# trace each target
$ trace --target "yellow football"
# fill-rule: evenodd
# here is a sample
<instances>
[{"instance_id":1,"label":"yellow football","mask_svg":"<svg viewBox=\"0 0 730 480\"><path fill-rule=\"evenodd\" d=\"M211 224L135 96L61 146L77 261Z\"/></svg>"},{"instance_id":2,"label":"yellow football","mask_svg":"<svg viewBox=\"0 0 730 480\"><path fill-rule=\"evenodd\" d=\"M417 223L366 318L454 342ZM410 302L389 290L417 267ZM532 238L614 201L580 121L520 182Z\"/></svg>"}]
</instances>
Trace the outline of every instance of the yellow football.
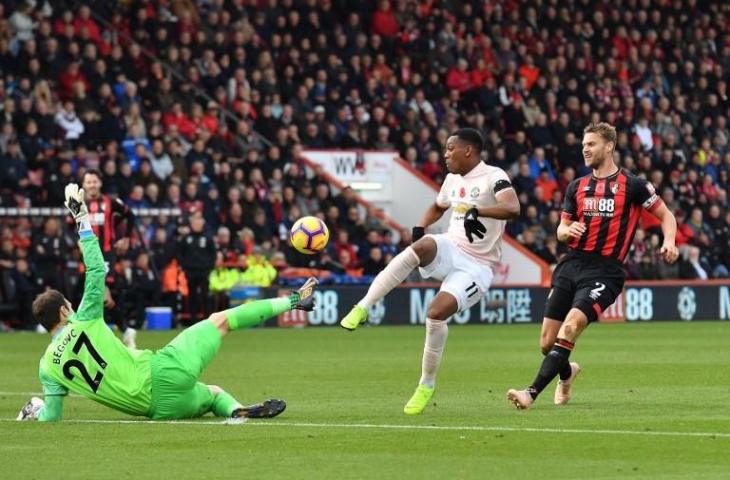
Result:
<instances>
[{"instance_id":1,"label":"yellow football","mask_svg":"<svg viewBox=\"0 0 730 480\"><path fill-rule=\"evenodd\" d=\"M310 255L320 252L326 247L329 239L329 231L325 223L317 217L311 216L307 216L301 218L295 222L290 231L290 240L293 247L299 252Z\"/></svg>"}]
</instances>

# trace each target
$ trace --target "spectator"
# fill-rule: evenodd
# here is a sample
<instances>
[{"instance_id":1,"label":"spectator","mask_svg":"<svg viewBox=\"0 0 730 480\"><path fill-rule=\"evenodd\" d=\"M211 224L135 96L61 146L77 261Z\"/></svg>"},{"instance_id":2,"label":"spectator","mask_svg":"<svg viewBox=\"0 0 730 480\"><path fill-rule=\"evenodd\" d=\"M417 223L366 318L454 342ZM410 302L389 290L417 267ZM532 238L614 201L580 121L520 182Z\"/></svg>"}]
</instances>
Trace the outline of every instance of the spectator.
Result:
<instances>
[{"instance_id":1,"label":"spectator","mask_svg":"<svg viewBox=\"0 0 730 480\"><path fill-rule=\"evenodd\" d=\"M552 167L546 158L544 149L540 148L536 148L534 151L533 156L529 158L530 172L531 177L536 180L539 179L543 171L547 172L548 176L547 180L555 180L555 176Z\"/></svg>"},{"instance_id":2,"label":"spectator","mask_svg":"<svg viewBox=\"0 0 730 480\"><path fill-rule=\"evenodd\" d=\"M542 197L537 200L547 203L551 201L555 192L559 192L558 187L558 183L555 179L550 176L550 172L548 168L543 168L540 172L539 176L535 182L535 186L539 188L542 193Z\"/></svg>"},{"instance_id":3,"label":"spectator","mask_svg":"<svg viewBox=\"0 0 730 480\"><path fill-rule=\"evenodd\" d=\"M162 181L166 180L174 171L174 167L169 154L165 150L164 142L160 139L155 139L152 145L152 150L149 156L149 158L153 172Z\"/></svg>"},{"instance_id":4,"label":"spectator","mask_svg":"<svg viewBox=\"0 0 730 480\"><path fill-rule=\"evenodd\" d=\"M160 304L161 294L161 285L159 273L154 269L149 256L146 252L141 252L137 254L132 272L132 291L135 296L135 312L132 318L141 319L144 317L144 312L146 307L157 306Z\"/></svg>"},{"instance_id":5,"label":"spectator","mask_svg":"<svg viewBox=\"0 0 730 480\"><path fill-rule=\"evenodd\" d=\"M213 309L219 311L224 310L229 307L230 302L229 297L229 291L237 284L239 277L239 272L237 267L238 261L238 257L235 258L232 263L224 261L224 256L221 252L217 252L214 267L209 276L209 290L212 297Z\"/></svg>"},{"instance_id":6,"label":"spectator","mask_svg":"<svg viewBox=\"0 0 730 480\"><path fill-rule=\"evenodd\" d=\"M190 221L190 233L182 236L179 242L177 256L186 275L190 291L189 300L190 322L194 324L208 316L208 279L215 262L215 245L213 240L204 230L206 224L201 212L192 215Z\"/></svg>"},{"instance_id":7,"label":"spectator","mask_svg":"<svg viewBox=\"0 0 730 480\"><path fill-rule=\"evenodd\" d=\"M42 291L39 284L39 277L32 270L26 258L19 258L16 262L11 276L15 285L16 302L19 310L18 313L21 328L28 330L36 329L37 323L32 313L32 304L35 299L36 295Z\"/></svg>"},{"instance_id":8,"label":"spectator","mask_svg":"<svg viewBox=\"0 0 730 480\"><path fill-rule=\"evenodd\" d=\"M381 271L382 271L385 266L382 250L377 246L372 246L369 250L368 256L363 264L363 275L375 275Z\"/></svg>"},{"instance_id":9,"label":"spectator","mask_svg":"<svg viewBox=\"0 0 730 480\"><path fill-rule=\"evenodd\" d=\"M701 258L700 254L701 252L699 248L695 246L690 246L685 250L680 268L680 277L684 279L694 279L707 280L710 276L710 267Z\"/></svg>"},{"instance_id":10,"label":"spectator","mask_svg":"<svg viewBox=\"0 0 730 480\"><path fill-rule=\"evenodd\" d=\"M58 112L55 117L55 123L64 131L64 138L72 143L80 138L80 137L84 132L85 128L80 119L76 116L74 103L70 101L65 101L62 108Z\"/></svg>"},{"instance_id":11,"label":"spectator","mask_svg":"<svg viewBox=\"0 0 730 480\"><path fill-rule=\"evenodd\" d=\"M27 164L19 147L17 140L13 138L8 142L6 153L0 155L0 188L11 190L17 189L22 192L30 183L28 177Z\"/></svg>"},{"instance_id":12,"label":"spectator","mask_svg":"<svg viewBox=\"0 0 730 480\"><path fill-rule=\"evenodd\" d=\"M372 21L372 32L375 34L380 35L388 39L396 36L400 28L396 16L391 7L390 1L386 0L381 0L378 4L378 10L374 13Z\"/></svg>"},{"instance_id":13,"label":"spectator","mask_svg":"<svg viewBox=\"0 0 730 480\"><path fill-rule=\"evenodd\" d=\"M42 288L63 289L62 281L62 271L61 267L65 262L66 256L68 252L63 236L61 235L60 224L56 218L47 218L43 224L42 231L33 239L32 256L36 271L35 273L38 279L38 283Z\"/></svg>"},{"instance_id":14,"label":"spectator","mask_svg":"<svg viewBox=\"0 0 730 480\"><path fill-rule=\"evenodd\" d=\"M255 245L252 252L246 259L247 268L241 274L238 281L239 284L266 287L270 286L276 278L277 274L276 270L265 256L262 247Z\"/></svg>"}]
</instances>

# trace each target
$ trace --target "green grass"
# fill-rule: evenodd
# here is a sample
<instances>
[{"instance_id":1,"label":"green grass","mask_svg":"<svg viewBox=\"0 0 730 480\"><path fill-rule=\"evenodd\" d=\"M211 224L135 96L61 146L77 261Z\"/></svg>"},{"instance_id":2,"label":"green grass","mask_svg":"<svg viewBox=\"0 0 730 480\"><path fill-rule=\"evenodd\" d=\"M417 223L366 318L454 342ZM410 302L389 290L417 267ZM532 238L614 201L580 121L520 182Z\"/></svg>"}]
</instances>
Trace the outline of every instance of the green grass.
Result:
<instances>
[{"instance_id":1,"label":"green grass","mask_svg":"<svg viewBox=\"0 0 730 480\"><path fill-rule=\"evenodd\" d=\"M0 334L0 479L93 478L269 478L437 478L442 479L467 478L729 478L730 466L730 322L593 325L581 340L573 356L584 367L571 406L552 406L552 384L531 411L518 412L504 400L509 387L523 387L532 380L541 360L538 350L539 326L452 326L433 404L421 417L403 416L402 408L419 379L423 327L374 327L351 333L332 328L294 330L266 329L234 333L225 339L222 350L202 379L222 386L245 403L269 397L285 398L290 406L282 416L269 421L232 426L210 424L211 418L192 424L63 423L55 425L11 422L28 396L20 393L38 391L37 364L48 337L31 334ZM66 401L65 419L130 420L126 416L75 396ZM172 333L144 333L138 338L141 346L157 348L172 338ZM663 435L658 432L708 432L720 436ZM396 425L404 428L356 428L355 424ZM424 426L482 427L478 429L418 429Z\"/></svg>"}]
</instances>

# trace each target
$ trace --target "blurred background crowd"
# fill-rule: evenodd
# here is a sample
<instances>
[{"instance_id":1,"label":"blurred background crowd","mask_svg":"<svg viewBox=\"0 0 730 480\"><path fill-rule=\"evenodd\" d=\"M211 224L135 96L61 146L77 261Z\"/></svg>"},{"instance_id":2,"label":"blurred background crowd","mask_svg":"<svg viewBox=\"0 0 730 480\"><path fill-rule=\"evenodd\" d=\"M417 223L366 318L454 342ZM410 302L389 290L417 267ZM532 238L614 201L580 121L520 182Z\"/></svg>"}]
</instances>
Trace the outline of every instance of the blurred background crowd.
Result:
<instances>
[{"instance_id":1,"label":"blurred background crowd","mask_svg":"<svg viewBox=\"0 0 730 480\"><path fill-rule=\"evenodd\" d=\"M334 192L326 181L300 161L305 148L393 149L438 185L446 174L441 154L449 132L466 125L480 129L486 141L485 161L508 170L522 202L522 217L508 225L508 233L551 265L565 252L555 237L564 189L571 180L586 173L581 154L582 129L590 121L607 121L618 127L617 163L650 181L678 219L682 261L669 267L658 258L661 230L651 216L644 217L626 268L633 279L718 278L730 275L730 213L727 202L730 149L728 80L730 69L730 13L724 1L585 0L465 1L250 0L70 1L4 0L0 2L0 207L61 206L64 185L96 170L104 194L143 214L117 218L116 237L132 239L115 245L116 304L134 310L181 289L181 281L205 278L204 302L223 302L231 285L267 285L317 269L342 282L370 276L410 242L408 230L393 232L374 210L359 205L350 189ZM79 254L65 217L32 218L20 215L0 217L0 312L17 312L30 325L27 306L37 292L51 285L63 289L72 299L79 288ZM286 243L289 226L301 215L320 215L333 231L327 254L314 258L293 253ZM179 208L180 215L148 214L156 208ZM190 254L190 238L205 238L205 246Z\"/></svg>"}]
</instances>

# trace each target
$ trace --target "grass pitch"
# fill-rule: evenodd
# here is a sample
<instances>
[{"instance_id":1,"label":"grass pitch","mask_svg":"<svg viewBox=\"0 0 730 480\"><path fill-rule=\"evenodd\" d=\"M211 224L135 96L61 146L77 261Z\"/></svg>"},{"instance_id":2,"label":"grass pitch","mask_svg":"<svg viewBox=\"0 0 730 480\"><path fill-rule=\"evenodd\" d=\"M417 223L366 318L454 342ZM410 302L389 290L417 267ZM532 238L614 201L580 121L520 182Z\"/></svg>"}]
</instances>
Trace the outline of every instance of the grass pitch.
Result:
<instances>
[{"instance_id":1,"label":"grass pitch","mask_svg":"<svg viewBox=\"0 0 730 480\"><path fill-rule=\"evenodd\" d=\"M532 380L541 360L538 347L539 326L452 326L433 404L419 417L406 417L401 410L418 382L424 330L416 327L373 327L350 333L335 328L263 329L231 333L225 340L219 355L203 375L203 381L220 385L246 404L273 396L288 400L288 410L276 419L226 426L211 417L179 423L143 423L79 397L67 398L63 424L22 423L11 421L32 392L38 392L37 366L49 337L31 334L0 334L0 479L93 478L176 479L197 478L370 478L594 478L730 478L730 323L694 323L595 324L583 335L573 356L584 368L576 384L573 402L564 408L552 405L552 384L530 411L516 411L504 398L508 387L523 387ZM156 349L171 339L175 333L141 332L138 344Z\"/></svg>"}]
</instances>

